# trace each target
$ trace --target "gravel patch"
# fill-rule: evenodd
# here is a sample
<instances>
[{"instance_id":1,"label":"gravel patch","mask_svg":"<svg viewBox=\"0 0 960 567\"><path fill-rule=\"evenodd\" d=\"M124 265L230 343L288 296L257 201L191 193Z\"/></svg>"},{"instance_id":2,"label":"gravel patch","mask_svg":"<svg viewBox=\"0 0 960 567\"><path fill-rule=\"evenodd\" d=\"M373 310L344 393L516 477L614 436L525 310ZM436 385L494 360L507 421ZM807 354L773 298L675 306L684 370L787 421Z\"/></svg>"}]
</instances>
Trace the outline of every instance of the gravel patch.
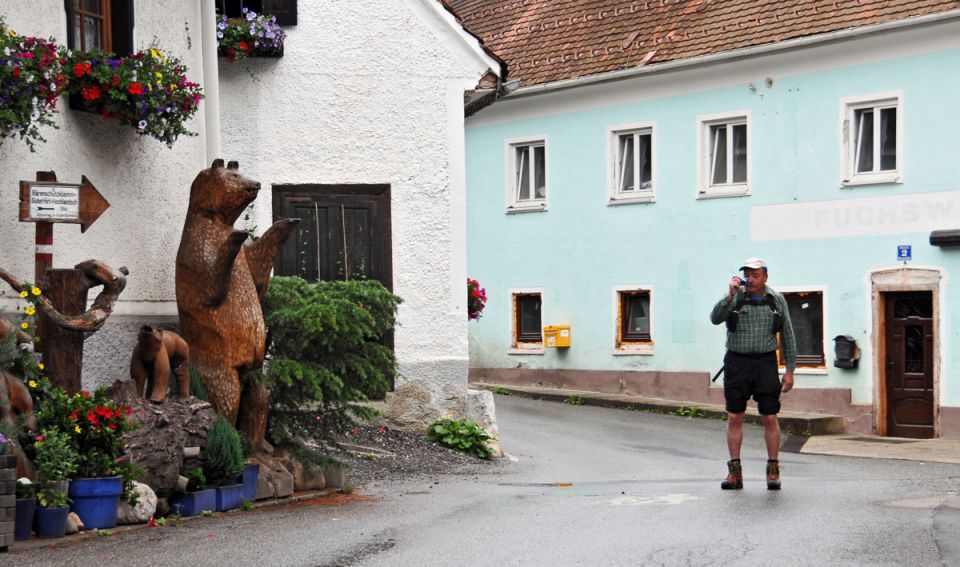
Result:
<instances>
[{"instance_id":1,"label":"gravel patch","mask_svg":"<svg viewBox=\"0 0 960 567\"><path fill-rule=\"evenodd\" d=\"M346 453L337 454L336 458L349 465L348 482L356 488L372 489L379 485L395 481L429 476L482 474L494 472L501 465L497 459L482 460L426 440L423 434L416 434L373 425L360 425L352 430L340 440Z\"/></svg>"}]
</instances>

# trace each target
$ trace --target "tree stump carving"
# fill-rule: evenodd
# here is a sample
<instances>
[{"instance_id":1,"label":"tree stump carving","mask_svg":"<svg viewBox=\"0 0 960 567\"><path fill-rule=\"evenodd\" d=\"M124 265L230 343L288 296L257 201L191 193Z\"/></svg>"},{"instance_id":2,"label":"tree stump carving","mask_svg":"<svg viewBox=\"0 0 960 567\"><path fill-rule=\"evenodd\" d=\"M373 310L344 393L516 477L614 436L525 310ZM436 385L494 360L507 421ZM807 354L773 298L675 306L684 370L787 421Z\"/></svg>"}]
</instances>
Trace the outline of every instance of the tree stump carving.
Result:
<instances>
[{"instance_id":1,"label":"tree stump carving","mask_svg":"<svg viewBox=\"0 0 960 567\"><path fill-rule=\"evenodd\" d=\"M182 335L190 346L189 359L203 380L212 406L232 424L237 424L238 414L243 413L240 428L257 448L263 445L269 403L260 383L241 386L241 375L262 366L265 354L266 329L259 299L266 290L272 265L281 245L292 233L299 219L279 220L256 241L248 242L249 233L234 229L234 223L258 194L260 183L240 175L237 162L231 161L225 169L223 160L217 158L210 168L200 172L191 186L190 200L176 262L176 294Z\"/></svg>"}]
</instances>

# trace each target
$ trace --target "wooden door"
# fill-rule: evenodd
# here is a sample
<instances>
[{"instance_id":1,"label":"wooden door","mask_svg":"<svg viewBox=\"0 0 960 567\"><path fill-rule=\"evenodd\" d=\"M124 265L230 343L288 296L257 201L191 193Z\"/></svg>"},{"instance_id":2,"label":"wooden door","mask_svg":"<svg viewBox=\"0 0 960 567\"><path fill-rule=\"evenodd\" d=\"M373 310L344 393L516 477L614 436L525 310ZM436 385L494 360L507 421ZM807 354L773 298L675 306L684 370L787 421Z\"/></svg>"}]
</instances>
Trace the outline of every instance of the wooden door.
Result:
<instances>
[{"instance_id":1,"label":"wooden door","mask_svg":"<svg viewBox=\"0 0 960 567\"><path fill-rule=\"evenodd\" d=\"M910 292L906 293L889 293L885 295L885 314L886 330L885 334L886 370L885 376L887 435L897 437L920 438L932 438L934 434L934 403L933 366L934 356L932 292Z\"/></svg>"},{"instance_id":2,"label":"wooden door","mask_svg":"<svg viewBox=\"0 0 960 567\"><path fill-rule=\"evenodd\" d=\"M298 186L274 186L274 218L300 218L301 222L293 236L284 244L275 266L276 275L297 275L311 282L320 280L375 279L392 291L391 235L389 185L296 185Z\"/></svg>"}]
</instances>

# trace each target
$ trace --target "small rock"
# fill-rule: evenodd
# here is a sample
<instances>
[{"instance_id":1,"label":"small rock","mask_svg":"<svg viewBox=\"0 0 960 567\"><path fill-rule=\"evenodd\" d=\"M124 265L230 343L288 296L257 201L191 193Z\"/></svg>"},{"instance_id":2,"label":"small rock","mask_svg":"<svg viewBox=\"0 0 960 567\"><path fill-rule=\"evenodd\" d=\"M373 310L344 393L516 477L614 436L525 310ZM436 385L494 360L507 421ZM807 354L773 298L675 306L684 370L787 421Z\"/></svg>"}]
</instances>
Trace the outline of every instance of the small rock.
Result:
<instances>
[{"instance_id":1,"label":"small rock","mask_svg":"<svg viewBox=\"0 0 960 567\"><path fill-rule=\"evenodd\" d=\"M67 517L66 526L66 534L73 534L78 532L84 530L85 526L79 516L75 512L70 512Z\"/></svg>"},{"instance_id":2,"label":"small rock","mask_svg":"<svg viewBox=\"0 0 960 567\"><path fill-rule=\"evenodd\" d=\"M138 495L137 506L130 506L124 499L119 502L117 524L134 524L147 522L156 513L157 505L157 497L153 490L147 485L134 481L133 490Z\"/></svg>"}]
</instances>

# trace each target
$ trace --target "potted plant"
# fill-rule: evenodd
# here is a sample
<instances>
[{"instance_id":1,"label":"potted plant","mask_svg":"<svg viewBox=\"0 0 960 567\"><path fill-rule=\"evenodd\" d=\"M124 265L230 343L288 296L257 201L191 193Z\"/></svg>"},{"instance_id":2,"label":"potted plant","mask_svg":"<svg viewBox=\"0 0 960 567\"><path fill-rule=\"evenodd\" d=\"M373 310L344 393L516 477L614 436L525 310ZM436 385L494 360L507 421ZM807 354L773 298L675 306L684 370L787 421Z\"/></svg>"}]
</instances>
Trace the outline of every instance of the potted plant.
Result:
<instances>
[{"instance_id":1,"label":"potted plant","mask_svg":"<svg viewBox=\"0 0 960 567\"><path fill-rule=\"evenodd\" d=\"M34 462L39 483L37 498L38 507L35 512L35 531L39 537L62 537L65 533L67 516L70 510L68 504L67 487L71 476L76 470L78 456L67 434L57 430L45 430L35 439L34 448L36 454Z\"/></svg>"},{"instance_id":2,"label":"potted plant","mask_svg":"<svg viewBox=\"0 0 960 567\"><path fill-rule=\"evenodd\" d=\"M28 478L23 477L17 480L16 487L16 493L15 526L14 539L19 541L28 540L32 530L36 506L36 496L35 487Z\"/></svg>"},{"instance_id":3,"label":"potted plant","mask_svg":"<svg viewBox=\"0 0 960 567\"><path fill-rule=\"evenodd\" d=\"M196 113L202 95L200 86L186 78L186 69L180 60L154 47L126 56L120 56L98 50L72 53L67 62L69 77L67 91L82 109L98 113L105 119L118 120L134 127L139 134L153 137L171 146L182 135L193 136L197 134L187 130L185 123Z\"/></svg>"},{"instance_id":4,"label":"potted plant","mask_svg":"<svg viewBox=\"0 0 960 567\"><path fill-rule=\"evenodd\" d=\"M27 144L31 152L35 151L35 143L46 141L39 131L40 126L57 127L53 119L59 97L66 85L66 77L62 71L63 50L51 40L18 35L8 28L0 17L0 145L6 137L18 137Z\"/></svg>"},{"instance_id":5,"label":"potted plant","mask_svg":"<svg viewBox=\"0 0 960 567\"><path fill-rule=\"evenodd\" d=\"M243 471L244 462L242 444L239 433L229 424L223 416L218 415L211 424L207 432L205 451L206 458L203 468L207 481L216 486L216 493L217 511L224 511L239 508L244 498L243 484L236 483L236 479Z\"/></svg>"},{"instance_id":6,"label":"potted plant","mask_svg":"<svg viewBox=\"0 0 960 567\"><path fill-rule=\"evenodd\" d=\"M186 493L170 498L171 510L178 515L189 516L197 515L204 511L212 511L216 509L216 488L207 488L207 481L202 468L196 467L184 472L188 481Z\"/></svg>"},{"instance_id":7,"label":"potted plant","mask_svg":"<svg viewBox=\"0 0 960 567\"><path fill-rule=\"evenodd\" d=\"M236 478L235 483L244 484L244 500L253 502L256 498L260 464L256 463L245 462L242 473ZM253 453L253 449L252 444L248 438L241 434L240 437L242 445L244 461L247 461Z\"/></svg>"},{"instance_id":8,"label":"potted plant","mask_svg":"<svg viewBox=\"0 0 960 567\"><path fill-rule=\"evenodd\" d=\"M133 486L126 486L124 472L130 469L123 456L123 434L133 428L127 418L131 410L110 400L105 390L101 387L92 395L84 390L68 398L67 430L71 432L79 455L77 471L70 485L71 510L77 513L86 527L92 529L113 528L116 524L119 499Z\"/></svg>"},{"instance_id":9,"label":"potted plant","mask_svg":"<svg viewBox=\"0 0 960 567\"><path fill-rule=\"evenodd\" d=\"M245 7L240 18L229 18L223 14L217 24L218 54L230 62L249 57L282 57L285 38L285 32L276 22L276 16L260 15Z\"/></svg>"}]
</instances>

